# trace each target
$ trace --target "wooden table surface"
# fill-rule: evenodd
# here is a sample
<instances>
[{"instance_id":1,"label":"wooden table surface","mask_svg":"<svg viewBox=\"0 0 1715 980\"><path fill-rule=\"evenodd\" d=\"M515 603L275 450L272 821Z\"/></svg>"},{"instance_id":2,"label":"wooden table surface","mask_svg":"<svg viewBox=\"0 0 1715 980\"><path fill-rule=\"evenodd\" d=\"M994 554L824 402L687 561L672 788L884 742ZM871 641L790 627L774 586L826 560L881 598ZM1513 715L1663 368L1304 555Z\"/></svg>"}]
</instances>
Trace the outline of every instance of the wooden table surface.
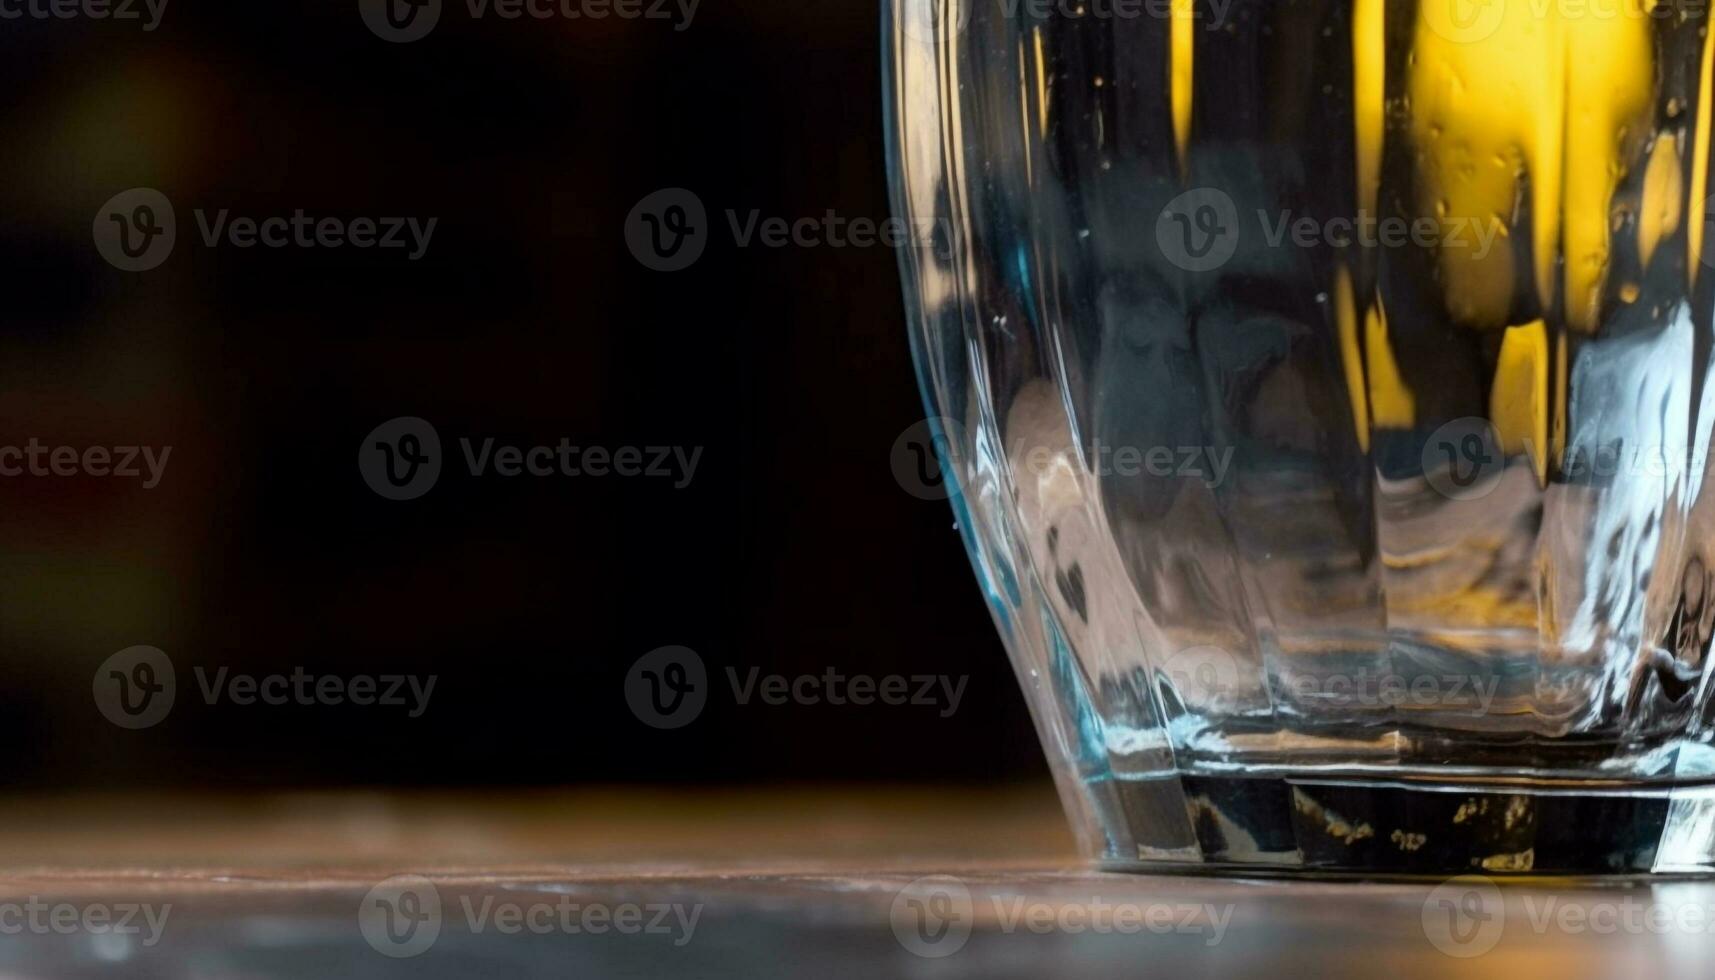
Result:
<instances>
[{"instance_id":1,"label":"wooden table surface","mask_svg":"<svg viewBox=\"0 0 1715 980\"><path fill-rule=\"evenodd\" d=\"M1295 881L1092 873L1078 862L1052 796L1032 791L599 792L475 795L342 794L188 798L93 797L13 800L0 805L0 976L369 977L376 976L858 978L1381 976L1707 977L1715 967L1715 886L1698 880L1624 885L1542 879L1522 883Z\"/></svg>"}]
</instances>

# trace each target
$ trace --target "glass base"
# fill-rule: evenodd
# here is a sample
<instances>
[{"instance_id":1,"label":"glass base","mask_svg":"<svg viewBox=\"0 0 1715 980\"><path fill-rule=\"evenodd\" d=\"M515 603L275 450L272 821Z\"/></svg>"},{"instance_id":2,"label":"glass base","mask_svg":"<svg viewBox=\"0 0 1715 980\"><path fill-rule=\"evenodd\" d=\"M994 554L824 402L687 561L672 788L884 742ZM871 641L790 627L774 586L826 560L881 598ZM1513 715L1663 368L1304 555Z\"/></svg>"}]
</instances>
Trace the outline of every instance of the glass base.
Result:
<instances>
[{"instance_id":1,"label":"glass base","mask_svg":"<svg viewBox=\"0 0 1715 980\"><path fill-rule=\"evenodd\" d=\"M1136 872L1203 871L1273 874L1351 874L1381 876L1707 875L1715 871L1715 787L1603 783L1599 785L1555 784L1408 783L1309 776L1304 778L1185 774L1169 778L1112 781L1092 788L1104 805L1116 808L1102 816L1111 833L1100 863L1105 869Z\"/></svg>"}]
</instances>

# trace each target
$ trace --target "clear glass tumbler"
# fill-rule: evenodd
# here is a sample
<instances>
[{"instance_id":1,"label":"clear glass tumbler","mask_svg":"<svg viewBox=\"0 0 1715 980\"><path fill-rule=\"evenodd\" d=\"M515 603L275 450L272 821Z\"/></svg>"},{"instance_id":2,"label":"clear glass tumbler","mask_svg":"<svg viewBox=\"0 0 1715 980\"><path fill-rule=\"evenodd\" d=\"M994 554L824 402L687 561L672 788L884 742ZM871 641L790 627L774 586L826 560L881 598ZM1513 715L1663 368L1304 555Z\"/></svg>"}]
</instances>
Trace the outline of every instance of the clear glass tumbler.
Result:
<instances>
[{"instance_id":1,"label":"clear glass tumbler","mask_svg":"<svg viewBox=\"0 0 1715 980\"><path fill-rule=\"evenodd\" d=\"M1703 0L891 0L885 16L890 160L896 216L929 233L901 251L915 355L959 523L1084 847L1105 866L1379 873L1677 873L1715 870L1710 638L1715 620L1715 494L1704 492L1714 408L1708 215L1712 37Z\"/></svg>"}]
</instances>

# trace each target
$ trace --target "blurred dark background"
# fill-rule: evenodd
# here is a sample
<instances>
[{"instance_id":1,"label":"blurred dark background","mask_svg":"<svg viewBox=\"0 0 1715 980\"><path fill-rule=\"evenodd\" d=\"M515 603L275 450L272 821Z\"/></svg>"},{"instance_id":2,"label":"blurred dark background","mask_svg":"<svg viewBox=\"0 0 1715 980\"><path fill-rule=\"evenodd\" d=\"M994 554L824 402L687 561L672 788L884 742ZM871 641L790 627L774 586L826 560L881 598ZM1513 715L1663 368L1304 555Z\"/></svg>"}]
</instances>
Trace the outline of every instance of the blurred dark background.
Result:
<instances>
[{"instance_id":1,"label":"blurred dark background","mask_svg":"<svg viewBox=\"0 0 1715 980\"><path fill-rule=\"evenodd\" d=\"M364 25L355 0L277 4L171 0L152 31L136 20L0 20L0 446L172 446L160 486L112 477L0 477L0 783L27 788L420 785L1041 779L1044 770L1020 695L944 503L907 494L889 467L895 439L924 414L910 362L895 256L889 247L736 247L725 216L887 218L878 11L872 3L705 0L682 31L675 20L472 17L464 0L449 0L429 36L390 44ZM516 444L703 447L694 480L470 477L455 461L459 436ZM418 719L380 706L203 704L191 672L437 674L432 702ZM429 249L414 263L397 250L206 246L194 213L438 218ZM725 692L725 667L769 673L969 675L957 712L931 706L737 705ZM429 419L446 443L447 467L432 492L402 503L372 493L355 464L365 434L399 415ZM107 723L92 702L92 678L108 656L139 643L164 649L178 668L178 702L163 723L136 732ZM716 693L692 725L664 732L638 722L622 693L628 668L645 652L674 643L699 652ZM683 272L651 272L628 251L623 225L641 197L670 186L695 192L713 225L703 257ZM102 258L91 235L105 201L136 186L158 189L176 209L177 246L158 269L123 273Z\"/></svg>"}]
</instances>

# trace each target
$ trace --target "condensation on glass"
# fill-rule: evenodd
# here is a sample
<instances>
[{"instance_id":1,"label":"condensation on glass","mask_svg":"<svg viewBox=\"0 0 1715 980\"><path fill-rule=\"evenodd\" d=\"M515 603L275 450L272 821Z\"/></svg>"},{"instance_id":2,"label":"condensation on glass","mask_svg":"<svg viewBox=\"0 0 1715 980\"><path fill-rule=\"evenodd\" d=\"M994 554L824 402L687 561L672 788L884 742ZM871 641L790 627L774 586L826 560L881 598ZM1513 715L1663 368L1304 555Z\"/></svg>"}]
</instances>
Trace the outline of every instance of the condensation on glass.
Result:
<instances>
[{"instance_id":1,"label":"condensation on glass","mask_svg":"<svg viewBox=\"0 0 1715 980\"><path fill-rule=\"evenodd\" d=\"M1157 4L894 0L887 12L889 136L896 212L935 234L901 252L917 362L970 552L1086 850L1106 864L1414 872L1682 872L1715 868L1710 640L1715 618L1715 494L1708 493L1714 264L1704 253L1711 115L1709 6L1695 2L1167 0Z\"/></svg>"}]
</instances>

